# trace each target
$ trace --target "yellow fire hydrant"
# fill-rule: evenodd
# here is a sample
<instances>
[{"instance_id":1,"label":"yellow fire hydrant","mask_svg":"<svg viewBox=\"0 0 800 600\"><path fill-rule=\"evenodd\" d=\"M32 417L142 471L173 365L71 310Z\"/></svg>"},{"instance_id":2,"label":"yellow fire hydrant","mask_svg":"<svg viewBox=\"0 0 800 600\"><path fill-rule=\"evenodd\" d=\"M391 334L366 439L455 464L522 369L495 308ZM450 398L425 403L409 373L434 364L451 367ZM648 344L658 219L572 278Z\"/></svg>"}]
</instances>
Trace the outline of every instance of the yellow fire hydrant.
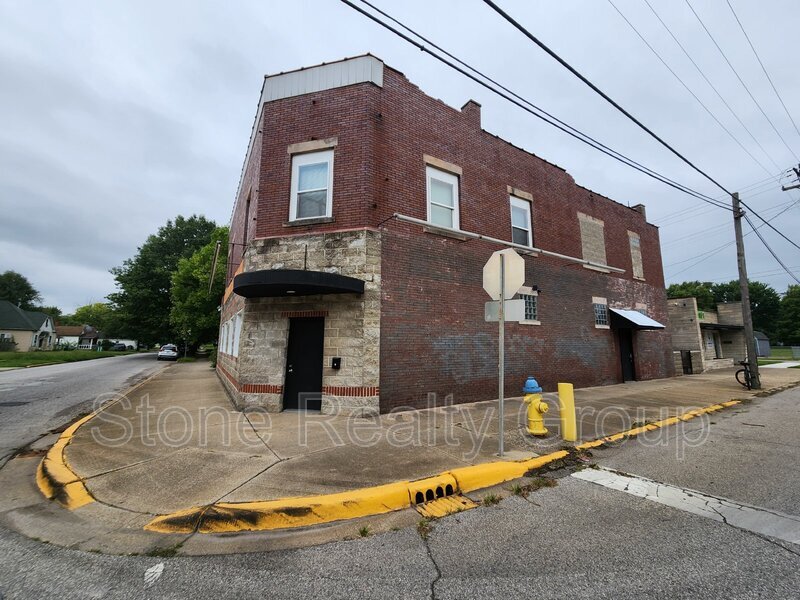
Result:
<instances>
[{"instance_id":1,"label":"yellow fire hydrant","mask_svg":"<svg viewBox=\"0 0 800 600\"><path fill-rule=\"evenodd\" d=\"M528 433L535 436L546 436L548 432L544 425L544 415L548 410L548 405L542 401L542 389L534 377L530 376L527 379L523 388L524 395L524 402L528 405L527 412L528 426L527 424Z\"/></svg>"}]
</instances>

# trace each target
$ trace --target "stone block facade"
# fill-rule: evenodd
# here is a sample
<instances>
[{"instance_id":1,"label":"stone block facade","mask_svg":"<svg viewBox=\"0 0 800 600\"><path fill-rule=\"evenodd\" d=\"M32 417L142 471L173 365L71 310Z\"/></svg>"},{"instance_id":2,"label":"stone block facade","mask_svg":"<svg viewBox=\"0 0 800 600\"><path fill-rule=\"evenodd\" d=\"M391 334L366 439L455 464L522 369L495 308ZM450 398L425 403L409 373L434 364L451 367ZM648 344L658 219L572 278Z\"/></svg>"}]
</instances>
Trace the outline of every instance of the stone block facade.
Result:
<instances>
[{"instance_id":1,"label":"stone block facade","mask_svg":"<svg viewBox=\"0 0 800 600\"><path fill-rule=\"evenodd\" d=\"M602 296L610 309L638 310L664 325L668 321L658 230L647 222L643 205L631 208L576 184L566 171L481 129L481 106L470 100L460 111L425 94L400 73L368 55L266 78L231 219L229 288L223 301L219 375L238 405L282 410L286 394L288 346L293 319L324 318L321 411L358 415L426 407L431 395L457 403L496 398L497 327L484 321L482 266L493 252L512 240L511 197L529 206L530 245L559 255L527 254L525 285L538 293L536 323L509 323L506 335L506 394L516 395L528 374L536 376L546 390L554 390L560 380L586 386L622 382L621 331L610 325L596 325L593 298ZM244 297L234 291L243 278L298 271L341 276L363 281L364 293L314 293L292 296L292 289ZM668 330L635 330L632 339L636 379L670 377L676 372ZM328 195L324 213L302 219L296 212L299 199L298 164L306 164L312 152L327 153L329 183L316 182ZM429 170L443 171L445 181L455 182L453 232L432 227ZM493 238L494 242L467 236L467 232ZM398 219L398 215L418 220L416 224ZM341 368L333 369L333 358L341 359Z\"/></svg>"},{"instance_id":2,"label":"stone block facade","mask_svg":"<svg viewBox=\"0 0 800 600\"><path fill-rule=\"evenodd\" d=\"M379 231L364 229L354 231L299 235L255 240L244 255L244 271L250 271L286 268L337 273L365 280L364 295L345 294L328 296L233 299L225 307L223 321L242 310L244 316L237 357L222 353L217 361L223 381L238 407L259 406L271 411L282 411L289 318L325 317L323 364L322 412L363 416L378 414L381 269ZM341 357L341 369L332 369L332 357Z\"/></svg>"}]
</instances>

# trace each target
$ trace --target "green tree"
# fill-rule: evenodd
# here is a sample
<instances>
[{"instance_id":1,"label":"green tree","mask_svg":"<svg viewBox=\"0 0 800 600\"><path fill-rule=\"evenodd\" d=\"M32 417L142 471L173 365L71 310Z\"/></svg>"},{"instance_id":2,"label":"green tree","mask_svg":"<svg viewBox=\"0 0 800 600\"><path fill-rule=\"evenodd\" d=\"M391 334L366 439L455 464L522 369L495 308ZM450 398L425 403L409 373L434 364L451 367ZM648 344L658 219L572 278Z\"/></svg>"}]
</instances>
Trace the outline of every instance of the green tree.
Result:
<instances>
[{"instance_id":1,"label":"green tree","mask_svg":"<svg viewBox=\"0 0 800 600\"><path fill-rule=\"evenodd\" d=\"M113 306L109 303L100 302L78 307L72 315L64 315L62 322L68 325L92 325L105 335L113 336L117 335L119 327L117 320L117 315Z\"/></svg>"},{"instance_id":2,"label":"green tree","mask_svg":"<svg viewBox=\"0 0 800 600\"><path fill-rule=\"evenodd\" d=\"M216 340L219 327L219 314L218 309L224 290L226 261L228 242L228 227L219 227L212 233L210 242L198 250L189 258L183 258L179 261L177 271L173 274L171 291L172 305L170 320L172 326L182 340L187 340L191 347ZM211 275L213 257L217 243L220 242L220 253L212 287L209 293L209 279Z\"/></svg>"},{"instance_id":3,"label":"green tree","mask_svg":"<svg viewBox=\"0 0 800 600\"><path fill-rule=\"evenodd\" d=\"M28 280L26 277L14 271L8 270L0 275L0 300L7 300L20 307L26 310L32 310L36 303L40 303L42 299L39 293Z\"/></svg>"},{"instance_id":4,"label":"green tree","mask_svg":"<svg viewBox=\"0 0 800 600\"><path fill-rule=\"evenodd\" d=\"M800 345L800 285L790 285L781 301L780 308L780 315L778 321L778 339L788 345Z\"/></svg>"},{"instance_id":5,"label":"green tree","mask_svg":"<svg viewBox=\"0 0 800 600\"><path fill-rule=\"evenodd\" d=\"M107 296L117 310L119 330L116 334L134 338L145 344L151 344L161 341L171 341L175 334L170 322L171 297L170 292L172 275L176 271L181 258L189 258L200 248L207 244L216 225L204 217L194 215L188 218L181 216L161 227L156 234L149 236L133 258L124 261L123 265L112 270L119 291Z\"/></svg>"},{"instance_id":6,"label":"green tree","mask_svg":"<svg viewBox=\"0 0 800 600\"><path fill-rule=\"evenodd\" d=\"M667 294L668 298L677 298L694 297L697 299L698 309L703 310L713 310L715 307L715 302L712 290L712 282L690 281L692 282L686 282L671 284L667 289Z\"/></svg>"},{"instance_id":7,"label":"green tree","mask_svg":"<svg viewBox=\"0 0 800 600\"><path fill-rule=\"evenodd\" d=\"M58 307L54 306L37 306L32 309L41 312L42 312L52 317L56 321L60 323L62 322L63 313Z\"/></svg>"}]
</instances>

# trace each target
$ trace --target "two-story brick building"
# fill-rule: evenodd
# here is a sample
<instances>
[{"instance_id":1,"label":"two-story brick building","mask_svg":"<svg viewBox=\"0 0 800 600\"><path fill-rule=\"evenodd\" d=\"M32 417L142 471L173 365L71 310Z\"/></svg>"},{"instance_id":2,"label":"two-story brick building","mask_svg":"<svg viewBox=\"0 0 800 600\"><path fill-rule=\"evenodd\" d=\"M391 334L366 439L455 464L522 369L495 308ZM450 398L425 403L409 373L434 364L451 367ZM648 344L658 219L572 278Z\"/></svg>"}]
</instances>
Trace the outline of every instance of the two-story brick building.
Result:
<instances>
[{"instance_id":1,"label":"two-story brick building","mask_svg":"<svg viewBox=\"0 0 800 600\"><path fill-rule=\"evenodd\" d=\"M300 406L356 415L427 406L433 393L440 405L448 395L454 403L491 399L497 396L497 324L484 322L483 264L494 251L510 245L526 258L525 321L508 324L506 334L506 394L517 396L526 376L534 374L547 390L564 380L583 387L674 375L670 337L661 325L667 318L658 230L646 222L643 206L629 208L580 186L564 170L481 129L481 106L471 100L459 111L427 95L379 59L368 55L265 78L232 216L228 286L223 302L218 371L239 406L260 405L275 411Z\"/></svg>"}]
</instances>

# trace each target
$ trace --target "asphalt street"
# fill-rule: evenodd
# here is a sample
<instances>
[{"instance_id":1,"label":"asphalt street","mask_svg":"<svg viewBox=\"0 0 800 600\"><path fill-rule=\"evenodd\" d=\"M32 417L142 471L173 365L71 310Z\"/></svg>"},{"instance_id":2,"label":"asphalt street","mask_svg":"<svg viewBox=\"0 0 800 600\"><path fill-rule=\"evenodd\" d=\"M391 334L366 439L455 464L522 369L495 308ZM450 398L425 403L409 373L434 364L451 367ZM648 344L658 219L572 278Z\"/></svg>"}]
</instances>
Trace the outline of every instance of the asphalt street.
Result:
<instances>
[{"instance_id":1,"label":"asphalt street","mask_svg":"<svg viewBox=\"0 0 800 600\"><path fill-rule=\"evenodd\" d=\"M0 531L0 592L3 598L334 598L652 598L797 598L800 587L800 546L730 524L562 473L555 486L542 488L522 498L501 487L502 501L434 521L425 537L414 527L298 550L218 556L184 557L109 556L60 548ZM796 433L800 420L800 389L792 389L775 396L754 400L705 420L695 419L687 429L672 428L667 435L597 450L591 460L600 466L751 505L798 520L800 440Z\"/></svg>"},{"instance_id":2,"label":"asphalt street","mask_svg":"<svg viewBox=\"0 0 800 600\"><path fill-rule=\"evenodd\" d=\"M158 363L155 354L143 353L79 362L4 371L0 371L0 467L4 464L14 452L32 442L51 429L63 426L82 413L92 410L94 402L98 399L107 399L161 368L166 363Z\"/></svg>"}]
</instances>

